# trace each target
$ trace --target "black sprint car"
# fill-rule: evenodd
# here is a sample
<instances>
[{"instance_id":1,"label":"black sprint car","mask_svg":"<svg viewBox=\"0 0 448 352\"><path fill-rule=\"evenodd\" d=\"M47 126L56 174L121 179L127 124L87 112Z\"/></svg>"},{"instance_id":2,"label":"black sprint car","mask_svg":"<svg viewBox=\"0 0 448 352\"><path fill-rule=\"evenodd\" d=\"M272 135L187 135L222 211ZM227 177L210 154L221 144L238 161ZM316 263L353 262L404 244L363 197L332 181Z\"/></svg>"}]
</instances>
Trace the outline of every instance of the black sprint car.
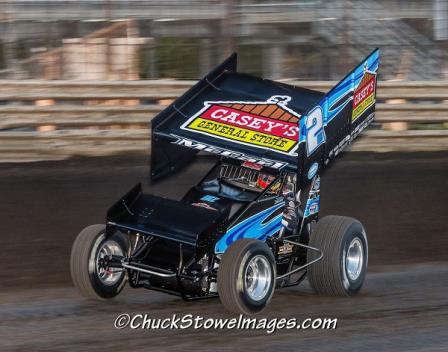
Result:
<instances>
[{"instance_id":1,"label":"black sprint car","mask_svg":"<svg viewBox=\"0 0 448 352\"><path fill-rule=\"evenodd\" d=\"M234 312L248 314L260 312L269 302L275 289L299 284L306 276L316 293L330 295L353 295L359 291L364 281L368 259L368 247L366 233L361 223L353 218L338 216L328 216L318 219L320 204L320 176L330 162L374 119L379 52L377 48L358 66L326 94L316 91L238 73L236 69L236 54L232 55L152 120L151 141L151 177L153 181L175 173L194 161L198 154L214 154L217 160L210 171L178 201L143 193L139 183L108 210L105 225L93 225L84 229L74 242L71 255L71 272L74 284L83 295L92 298L111 298L119 294L126 282L133 288L144 288L178 295L187 300L199 299L219 296L225 307Z\"/></svg>"}]
</instances>

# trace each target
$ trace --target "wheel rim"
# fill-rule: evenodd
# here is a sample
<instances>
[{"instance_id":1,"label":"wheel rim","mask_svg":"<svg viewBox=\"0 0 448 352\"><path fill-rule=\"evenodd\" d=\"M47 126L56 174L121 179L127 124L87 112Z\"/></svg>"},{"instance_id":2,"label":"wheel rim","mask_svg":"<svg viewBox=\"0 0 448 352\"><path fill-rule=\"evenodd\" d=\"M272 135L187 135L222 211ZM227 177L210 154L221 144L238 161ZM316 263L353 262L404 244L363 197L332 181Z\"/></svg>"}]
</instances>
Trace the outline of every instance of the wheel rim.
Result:
<instances>
[{"instance_id":1,"label":"wheel rim","mask_svg":"<svg viewBox=\"0 0 448 352\"><path fill-rule=\"evenodd\" d=\"M348 248L346 256L345 267L347 275L350 279L350 280L354 281L358 279L361 273L363 266L364 257L363 248L363 244L359 238L354 238L351 242Z\"/></svg>"},{"instance_id":2,"label":"wheel rim","mask_svg":"<svg viewBox=\"0 0 448 352\"><path fill-rule=\"evenodd\" d=\"M245 275L245 290L248 295L251 299L255 301L259 301L263 299L268 293L272 280L272 270L270 265L268 261L265 257L261 255L257 255L250 260L246 268Z\"/></svg>"},{"instance_id":3,"label":"wheel rim","mask_svg":"<svg viewBox=\"0 0 448 352\"><path fill-rule=\"evenodd\" d=\"M112 268L107 265L107 261L110 260L111 256L118 256L123 257L124 255L123 251L121 247L116 241L112 240L106 240L98 249L97 254L95 260L95 271L97 275L99 280L105 285L110 286L115 285L120 279L122 275L123 268Z\"/></svg>"}]
</instances>

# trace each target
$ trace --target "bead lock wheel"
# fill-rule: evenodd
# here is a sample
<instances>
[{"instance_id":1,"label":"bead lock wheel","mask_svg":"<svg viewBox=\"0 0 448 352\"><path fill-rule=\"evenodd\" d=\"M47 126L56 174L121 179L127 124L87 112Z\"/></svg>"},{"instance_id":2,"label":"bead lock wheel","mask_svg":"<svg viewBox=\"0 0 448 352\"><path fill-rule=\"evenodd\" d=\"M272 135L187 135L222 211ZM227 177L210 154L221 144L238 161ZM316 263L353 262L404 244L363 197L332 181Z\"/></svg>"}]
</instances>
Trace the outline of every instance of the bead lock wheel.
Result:
<instances>
[{"instance_id":1,"label":"bead lock wheel","mask_svg":"<svg viewBox=\"0 0 448 352\"><path fill-rule=\"evenodd\" d=\"M110 235L106 235L106 225L98 224L89 226L82 230L75 240L72 247L70 262L70 269L73 283L83 296L93 299L106 299L115 297L120 293L126 282L126 272L120 263L121 258L128 252L129 244L129 239L125 234L118 232Z\"/></svg>"},{"instance_id":2,"label":"bead lock wheel","mask_svg":"<svg viewBox=\"0 0 448 352\"><path fill-rule=\"evenodd\" d=\"M363 246L361 240L356 236L351 242L348 248L345 260L345 268L347 276L353 281L357 280L361 273L363 266L364 257L363 252Z\"/></svg>"},{"instance_id":3,"label":"bead lock wheel","mask_svg":"<svg viewBox=\"0 0 448 352\"><path fill-rule=\"evenodd\" d=\"M255 301L259 301L262 299L264 299L269 290L272 278L272 271L270 265L265 257L260 255L255 255L249 262L246 268L245 277L245 290L250 298Z\"/></svg>"},{"instance_id":4,"label":"bead lock wheel","mask_svg":"<svg viewBox=\"0 0 448 352\"><path fill-rule=\"evenodd\" d=\"M106 240L98 249L94 262L95 268L95 272L98 278L104 285L111 286L116 284L120 279L124 268L118 268L108 267L107 262L114 256L124 257L123 250L117 242L113 240Z\"/></svg>"}]
</instances>

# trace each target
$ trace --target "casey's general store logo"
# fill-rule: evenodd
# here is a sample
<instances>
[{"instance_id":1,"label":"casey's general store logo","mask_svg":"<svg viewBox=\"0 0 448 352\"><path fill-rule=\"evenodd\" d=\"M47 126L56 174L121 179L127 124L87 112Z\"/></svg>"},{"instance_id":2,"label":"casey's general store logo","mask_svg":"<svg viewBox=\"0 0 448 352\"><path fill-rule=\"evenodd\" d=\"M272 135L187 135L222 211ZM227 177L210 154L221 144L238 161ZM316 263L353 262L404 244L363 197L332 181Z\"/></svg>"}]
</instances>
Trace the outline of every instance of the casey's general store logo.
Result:
<instances>
[{"instance_id":1,"label":"casey's general store logo","mask_svg":"<svg viewBox=\"0 0 448 352\"><path fill-rule=\"evenodd\" d=\"M363 77L354 92L353 103L352 122L359 118L365 111L375 103L376 76L376 73L370 72L365 68Z\"/></svg>"},{"instance_id":2,"label":"casey's general store logo","mask_svg":"<svg viewBox=\"0 0 448 352\"><path fill-rule=\"evenodd\" d=\"M203 108L185 123L181 126L182 129L196 132L219 138L257 147L266 148L279 152L290 154L296 151L299 132L299 123L300 115L287 107L287 103L292 99L288 96L273 96L265 102L205 102Z\"/></svg>"}]
</instances>

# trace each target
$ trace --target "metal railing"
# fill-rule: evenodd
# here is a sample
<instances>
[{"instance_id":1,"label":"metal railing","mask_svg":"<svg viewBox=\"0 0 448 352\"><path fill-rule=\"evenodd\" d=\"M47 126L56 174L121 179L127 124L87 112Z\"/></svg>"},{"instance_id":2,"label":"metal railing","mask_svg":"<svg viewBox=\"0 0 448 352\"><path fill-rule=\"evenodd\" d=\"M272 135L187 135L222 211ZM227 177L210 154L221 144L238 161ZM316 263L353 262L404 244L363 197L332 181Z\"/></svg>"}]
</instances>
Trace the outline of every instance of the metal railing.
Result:
<instances>
[{"instance_id":1,"label":"metal railing","mask_svg":"<svg viewBox=\"0 0 448 352\"><path fill-rule=\"evenodd\" d=\"M149 123L152 118L174 99L190 87L195 81L179 81L162 80L158 81L0 81L0 161L17 161L61 159L74 155L106 155L130 152L147 153L149 149ZM378 85L377 110L374 128L368 130L363 138L351 147L355 150L373 150L378 151L401 150L435 150L448 148L448 82L441 81L431 82L383 82ZM289 81L289 83L327 92L336 82L297 82Z\"/></svg>"}]
</instances>

